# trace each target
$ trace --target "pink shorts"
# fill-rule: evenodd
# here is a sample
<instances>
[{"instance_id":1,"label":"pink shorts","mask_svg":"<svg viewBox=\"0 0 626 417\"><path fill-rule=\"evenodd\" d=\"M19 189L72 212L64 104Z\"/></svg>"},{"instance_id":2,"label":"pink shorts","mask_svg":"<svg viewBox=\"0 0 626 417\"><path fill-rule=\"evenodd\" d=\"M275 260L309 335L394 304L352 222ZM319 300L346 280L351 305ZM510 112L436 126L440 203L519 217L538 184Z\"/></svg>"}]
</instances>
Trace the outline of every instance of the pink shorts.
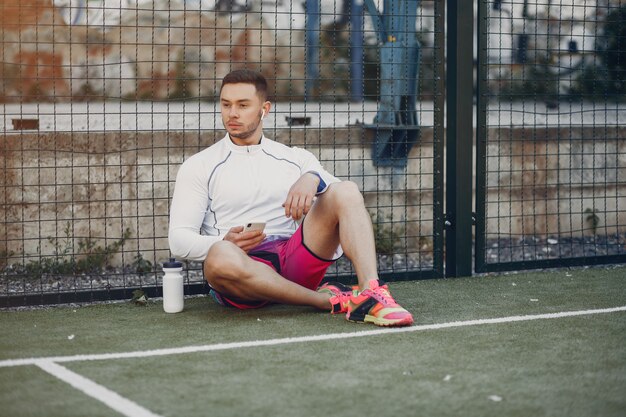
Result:
<instances>
[{"instance_id":1,"label":"pink shorts","mask_svg":"<svg viewBox=\"0 0 626 417\"><path fill-rule=\"evenodd\" d=\"M267 241L262 243L247 254L252 258L269 266L286 279L309 289L315 290L323 279L327 269L335 260L329 260L318 257L303 243L303 223L289 239ZM211 287L210 295L220 304L241 309L260 308L270 303L266 301L248 301L238 300L220 293Z\"/></svg>"}]
</instances>

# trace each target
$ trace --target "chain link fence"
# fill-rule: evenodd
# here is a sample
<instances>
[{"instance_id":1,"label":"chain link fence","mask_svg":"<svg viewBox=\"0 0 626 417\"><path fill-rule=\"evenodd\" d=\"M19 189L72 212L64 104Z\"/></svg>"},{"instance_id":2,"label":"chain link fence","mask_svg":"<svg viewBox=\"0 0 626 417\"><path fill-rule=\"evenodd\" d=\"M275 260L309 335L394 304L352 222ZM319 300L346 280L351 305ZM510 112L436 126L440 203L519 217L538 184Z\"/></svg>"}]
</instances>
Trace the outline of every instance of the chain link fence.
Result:
<instances>
[{"instance_id":1,"label":"chain link fence","mask_svg":"<svg viewBox=\"0 0 626 417\"><path fill-rule=\"evenodd\" d=\"M476 269L482 271L519 269L626 262L626 81L626 2L609 0L529 1L489 1L480 1L478 36L477 194Z\"/></svg>"},{"instance_id":2,"label":"chain link fence","mask_svg":"<svg viewBox=\"0 0 626 417\"><path fill-rule=\"evenodd\" d=\"M390 280L443 276L441 150L443 146L443 5L437 1L369 2L330 0L298 2L277 1L89 0L0 0L1 77L0 100L3 133L0 144L0 306L77 302L131 297L137 289L150 296L160 295L161 263L169 257L167 237L168 211L178 167L187 158L224 136L216 97L222 77L232 69L248 68L260 71L268 78L274 110L264 121L266 135L286 144L307 147L336 176L359 183L374 221L381 275ZM186 263L187 294L206 292L199 264ZM352 266L344 258L329 271L329 276L350 281Z\"/></svg>"},{"instance_id":3,"label":"chain link fence","mask_svg":"<svg viewBox=\"0 0 626 417\"><path fill-rule=\"evenodd\" d=\"M265 135L287 144L308 148L336 176L358 183L374 222L380 273L387 280L444 277L444 206L445 6L456 2L323 0L287 1L129 0L0 0L2 137L0 143L0 307L128 298L138 289L149 296L160 296L161 263L169 257L167 234L169 206L178 167L187 158L224 136L216 97L221 78L233 68L260 70L269 81L274 110L264 121ZM625 40L625 3L619 0L481 0L476 2L476 101L474 109L476 117L475 272L626 262L626 177ZM199 264L186 263L187 294L206 292ZM344 258L329 270L329 278L351 281L355 271ZM472 39L464 39L459 47L470 47Z\"/></svg>"}]
</instances>

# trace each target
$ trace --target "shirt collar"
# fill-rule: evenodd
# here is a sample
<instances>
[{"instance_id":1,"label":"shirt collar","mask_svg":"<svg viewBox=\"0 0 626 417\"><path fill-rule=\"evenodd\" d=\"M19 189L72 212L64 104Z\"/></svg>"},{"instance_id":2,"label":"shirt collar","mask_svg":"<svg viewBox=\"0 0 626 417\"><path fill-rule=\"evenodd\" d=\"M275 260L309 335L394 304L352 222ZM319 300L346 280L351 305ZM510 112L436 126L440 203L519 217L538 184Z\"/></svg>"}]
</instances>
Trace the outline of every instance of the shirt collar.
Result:
<instances>
[{"instance_id":1,"label":"shirt collar","mask_svg":"<svg viewBox=\"0 0 626 417\"><path fill-rule=\"evenodd\" d=\"M227 143L227 147L231 150L238 153L254 153L260 151L266 141L266 139L263 134L259 143L255 145L243 146L237 145L233 142L228 133L224 139Z\"/></svg>"}]
</instances>

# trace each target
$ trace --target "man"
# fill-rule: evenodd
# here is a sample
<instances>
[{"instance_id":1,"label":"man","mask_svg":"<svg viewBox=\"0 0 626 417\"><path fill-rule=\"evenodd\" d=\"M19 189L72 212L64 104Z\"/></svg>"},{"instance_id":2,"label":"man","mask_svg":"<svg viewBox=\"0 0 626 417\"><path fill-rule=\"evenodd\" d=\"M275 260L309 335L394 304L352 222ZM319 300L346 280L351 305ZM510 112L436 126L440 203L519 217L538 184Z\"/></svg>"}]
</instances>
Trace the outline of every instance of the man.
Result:
<instances>
[{"instance_id":1,"label":"man","mask_svg":"<svg viewBox=\"0 0 626 417\"><path fill-rule=\"evenodd\" d=\"M344 313L349 321L370 322L380 326L405 326L413 323L412 315L393 300L386 285L379 282L372 224L359 189L353 182L339 180L323 169L318 160L309 151L280 144L265 137L262 131L262 122L272 108L267 96L267 83L262 75L247 69L230 72L223 80L220 93L221 117L228 134L221 140L185 161L178 172L170 216L169 242L172 255L192 260L203 261L204 276L211 288L211 295L219 304L239 308L257 308L270 303L280 303L312 306L335 314ZM338 283L328 283L318 288L326 270L343 252L353 262L358 280L358 290ZM244 231L243 225L257 221L266 222L265 230Z\"/></svg>"}]
</instances>

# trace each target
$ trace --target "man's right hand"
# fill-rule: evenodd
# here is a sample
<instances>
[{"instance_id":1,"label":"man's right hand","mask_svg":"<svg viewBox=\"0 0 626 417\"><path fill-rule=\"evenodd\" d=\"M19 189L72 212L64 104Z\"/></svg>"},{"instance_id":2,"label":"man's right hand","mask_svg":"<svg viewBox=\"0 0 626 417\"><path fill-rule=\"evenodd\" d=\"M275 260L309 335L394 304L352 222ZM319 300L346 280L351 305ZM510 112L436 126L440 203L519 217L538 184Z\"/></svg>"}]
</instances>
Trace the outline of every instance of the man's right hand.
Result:
<instances>
[{"instance_id":1,"label":"man's right hand","mask_svg":"<svg viewBox=\"0 0 626 417\"><path fill-rule=\"evenodd\" d=\"M229 241L233 243L243 250L246 253L258 245L265 239L266 235L262 231L258 230L254 230L246 232L243 232L244 226L237 226L230 229L228 233L225 235L223 240Z\"/></svg>"}]
</instances>

